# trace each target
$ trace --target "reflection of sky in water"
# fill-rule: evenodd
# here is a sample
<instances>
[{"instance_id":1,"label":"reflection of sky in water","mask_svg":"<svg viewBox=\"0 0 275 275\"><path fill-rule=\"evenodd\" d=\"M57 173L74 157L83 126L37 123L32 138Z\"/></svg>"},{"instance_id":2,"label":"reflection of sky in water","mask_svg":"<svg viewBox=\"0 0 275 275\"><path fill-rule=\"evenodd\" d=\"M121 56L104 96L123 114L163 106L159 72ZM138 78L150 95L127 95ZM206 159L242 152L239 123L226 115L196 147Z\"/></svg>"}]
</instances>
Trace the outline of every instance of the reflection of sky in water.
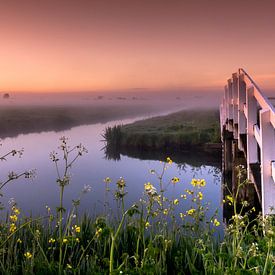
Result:
<instances>
[{"instance_id":1,"label":"reflection of sky in water","mask_svg":"<svg viewBox=\"0 0 275 275\"><path fill-rule=\"evenodd\" d=\"M1 162L1 180L12 170L18 172L35 168L37 174L33 181L22 179L13 182L8 185L2 190L4 195L2 199L6 207L9 198L15 198L20 208L26 213L32 212L34 215L45 211L45 205L49 205L53 209L58 205L59 195L59 190L56 180L56 171L53 163L49 158L50 151L56 151L59 144L59 138L63 135L69 138L69 144L74 145L80 143L84 144L89 152L78 160L73 167L71 172L72 180L71 184L65 188L65 208L70 209L72 199L77 199L84 185L88 184L92 186L92 191L84 196L81 201L79 210L92 213L96 210L99 214L104 208L105 184L104 186L103 179L108 176L114 180L111 186L113 190L116 180L123 176L126 181L128 193L126 197L126 203L128 207L140 199L143 193L144 183L150 181L157 187L158 182L156 176L149 173L150 168L160 171L162 166L159 161L145 160L141 160L122 156L121 161L107 160L104 158L103 143L99 141L102 139L101 134L106 126L115 124L115 122L105 124L99 124L76 127L70 130L58 133L54 132L48 132L36 134L21 135L15 138L7 138L2 141L2 153L14 148L20 149L24 147L24 153L22 158L12 157L6 162ZM195 168L189 165L181 167L174 162L171 167L167 169L164 178L164 182L169 182L172 177L176 176L180 178L180 182L174 186L170 185L167 191L167 196L171 198L176 198L183 194L186 188L191 188L190 182L193 177L206 179L207 184L204 190L204 200L211 202L211 212L213 213L217 207L220 209L220 219L222 214L221 207L221 195L220 174L214 167L208 166L203 166L199 168ZM191 202L181 200L179 207L178 212L182 212L190 208ZM111 207L116 204L109 193ZM129 121L123 120L124 123Z\"/></svg>"}]
</instances>

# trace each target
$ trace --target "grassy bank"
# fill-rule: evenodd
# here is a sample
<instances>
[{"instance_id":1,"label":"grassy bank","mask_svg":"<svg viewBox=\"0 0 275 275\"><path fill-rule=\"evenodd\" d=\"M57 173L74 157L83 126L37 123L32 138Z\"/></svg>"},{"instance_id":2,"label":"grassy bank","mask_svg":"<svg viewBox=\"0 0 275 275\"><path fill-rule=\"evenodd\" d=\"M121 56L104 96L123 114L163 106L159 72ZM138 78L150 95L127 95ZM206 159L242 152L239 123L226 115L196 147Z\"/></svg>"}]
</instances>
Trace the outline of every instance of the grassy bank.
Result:
<instances>
[{"instance_id":1,"label":"grassy bank","mask_svg":"<svg viewBox=\"0 0 275 275\"><path fill-rule=\"evenodd\" d=\"M103 214L95 217L78 216L78 206L81 202L81 197L73 201L71 210L63 208L63 200L66 188L70 183L71 170L78 159L88 151L81 145L69 146L67 138L62 137L59 151L51 153L51 159L56 170L56 182L59 186L60 194L60 201L55 211L46 206L45 215L36 218L23 216L19 207L14 200L9 205L9 214L0 223L0 268L1 274L273 274L275 257L275 229L272 217L250 219L256 210L246 202L237 203L238 194L247 183L241 181L243 174L242 167L238 168L237 174L239 179L238 186L235 194L227 195L223 203L232 207L233 215L221 241L217 237L217 228L224 226L221 220L219 221L216 214L206 219L209 203L204 198L204 187L207 183L202 179L194 179L188 184L176 176L167 180L165 176L166 171L171 166L172 160L168 157L160 164L159 170L150 170L151 175L155 175L155 183L145 182L143 197L129 208L125 207L124 201L127 194L127 183L122 177L113 181L107 176L102 183L106 196L103 202L106 207ZM182 184L182 194L177 198L165 195L168 185ZM26 172L20 175L10 174L6 180L2 180L0 187L1 192L5 185L21 176L30 177L30 173ZM108 206L108 196L117 201L117 211L111 212ZM0 159L7 159L21 153L17 151L12 151L3 155ZM86 185L82 191L81 196L92 190ZM115 192L111 193L110 185L115 185ZM189 205L187 210L183 210L185 205Z\"/></svg>"},{"instance_id":2,"label":"grassy bank","mask_svg":"<svg viewBox=\"0 0 275 275\"><path fill-rule=\"evenodd\" d=\"M162 150L174 148L181 149L187 149L191 147L198 147L203 150L219 149L220 140L219 119L219 112L216 110L186 110L163 116L155 117L135 122L131 124L106 128L104 136L108 146L116 146L122 148L133 148L147 150Z\"/></svg>"}]
</instances>

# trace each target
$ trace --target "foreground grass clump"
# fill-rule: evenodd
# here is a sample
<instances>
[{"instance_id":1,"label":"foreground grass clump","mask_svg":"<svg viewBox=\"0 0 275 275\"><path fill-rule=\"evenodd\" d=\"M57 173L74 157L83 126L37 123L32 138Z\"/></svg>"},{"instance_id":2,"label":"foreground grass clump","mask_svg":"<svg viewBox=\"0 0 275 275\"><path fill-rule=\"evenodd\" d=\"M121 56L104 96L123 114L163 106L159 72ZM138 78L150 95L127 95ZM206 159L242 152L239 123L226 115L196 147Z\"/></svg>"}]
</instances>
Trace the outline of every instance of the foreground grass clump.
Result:
<instances>
[{"instance_id":1,"label":"foreground grass clump","mask_svg":"<svg viewBox=\"0 0 275 275\"><path fill-rule=\"evenodd\" d=\"M212 146L220 143L219 114L217 110L185 110L165 116L155 117L139 121L126 125L110 127L105 130L104 137L107 143L107 146L118 146L132 148L137 148L150 150L154 150L172 148L180 148L185 149L191 146L196 147L201 147L202 149L219 148L219 146Z\"/></svg>"},{"instance_id":2,"label":"foreground grass clump","mask_svg":"<svg viewBox=\"0 0 275 275\"><path fill-rule=\"evenodd\" d=\"M11 202L6 220L1 222L0 249L0 271L4 274L142 274L273 274L274 270L275 251L274 240L275 233L272 217L249 219L254 212L252 207L249 211L247 203L243 202L239 211L237 202L238 192L246 183L239 182L239 188L236 193L227 196L224 203L231 204L234 213L221 243L216 235L216 229L223 226L222 221L217 220L217 213L207 219L208 202L204 201L204 187L207 183L202 179L194 179L189 183L185 183L176 176L170 179L165 178L165 172L172 164L172 160L168 157L160 166L160 171L150 170L150 173L155 175L155 182L148 182L144 184L144 194L138 202L127 209L124 202L127 191L127 183L122 177L114 182L108 177L104 179L106 198L112 193L111 185L115 185L114 199L117 201L118 211L110 212L107 198L104 203L106 211L97 217L77 216L77 209L81 198L75 199L71 210L64 209L63 202L66 187L70 182L70 170L77 159L88 151L81 145L70 147L66 138L62 138L60 147L61 153L53 152L51 157L57 173L57 183L60 188L60 202L55 212L47 206L45 215L35 219L24 216L15 201ZM166 193L167 187L182 183L182 195L177 198L167 198ZM91 191L90 186L85 186L80 195Z\"/></svg>"}]
</instances>

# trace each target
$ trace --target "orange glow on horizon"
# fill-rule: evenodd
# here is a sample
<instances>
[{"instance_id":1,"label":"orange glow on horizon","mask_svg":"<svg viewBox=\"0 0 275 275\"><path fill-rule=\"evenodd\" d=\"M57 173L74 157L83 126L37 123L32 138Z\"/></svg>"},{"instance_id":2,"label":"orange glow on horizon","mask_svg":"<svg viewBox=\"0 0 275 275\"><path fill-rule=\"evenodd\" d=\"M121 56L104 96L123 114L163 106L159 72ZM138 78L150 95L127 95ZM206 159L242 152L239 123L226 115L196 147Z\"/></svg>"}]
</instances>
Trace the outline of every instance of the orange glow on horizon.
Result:
<instances>
[{"instance_id":1,"label":"orange glow on horizon","mask_svg":"<svg viewBox=\"0 0 275 275\"><path fill-rule=\"evenodd\" d=\"M259 84L262 88L275 89L275 53L274 14L275 4L272 0L261 1L251 0L248 5L245 1L198 0L193 2L187 0L177 1L156 0L78 1L67 0L66 4L52 0L38 2L34 0L18 1L4 1L0 3L1 36L0 51L0 91L60 92L67 91L130 90L138 87L155 90L182 89L222 90L227 78L240 67L244 67ZM238 4L238 9L232 8Z\"/></svg>"}]
</instances>

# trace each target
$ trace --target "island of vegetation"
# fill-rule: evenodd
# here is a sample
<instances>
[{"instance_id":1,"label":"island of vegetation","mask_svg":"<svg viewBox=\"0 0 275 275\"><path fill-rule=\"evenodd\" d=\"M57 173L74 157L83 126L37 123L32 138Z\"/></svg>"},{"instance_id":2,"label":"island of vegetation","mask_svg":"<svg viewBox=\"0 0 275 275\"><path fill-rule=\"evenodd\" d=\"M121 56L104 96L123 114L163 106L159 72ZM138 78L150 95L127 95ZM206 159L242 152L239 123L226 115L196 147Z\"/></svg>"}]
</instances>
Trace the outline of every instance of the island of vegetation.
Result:
<instances>
[{"instance_id":1,"label":"island of vegetation","mask_svg":"<svg viewBox=\"0 0 275 275\"><path fill-rule=\"evenodd\" d=\"M107 127L103 136L107 144L106 148L109 150L114 147L119 150L132 149L138 149L150 151L176 149L185 151L191 148L196 148L205 151L209 151L220 150L221 146L220 140L219 119L219 115L218 110L208 109L203 110L184 110L164 116L160 116L134 122L135 123L124 125L117 125L113 127Z\"/></svg>"}]
</instances>

